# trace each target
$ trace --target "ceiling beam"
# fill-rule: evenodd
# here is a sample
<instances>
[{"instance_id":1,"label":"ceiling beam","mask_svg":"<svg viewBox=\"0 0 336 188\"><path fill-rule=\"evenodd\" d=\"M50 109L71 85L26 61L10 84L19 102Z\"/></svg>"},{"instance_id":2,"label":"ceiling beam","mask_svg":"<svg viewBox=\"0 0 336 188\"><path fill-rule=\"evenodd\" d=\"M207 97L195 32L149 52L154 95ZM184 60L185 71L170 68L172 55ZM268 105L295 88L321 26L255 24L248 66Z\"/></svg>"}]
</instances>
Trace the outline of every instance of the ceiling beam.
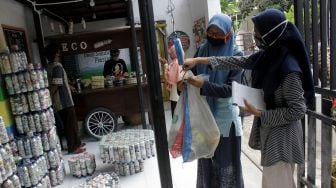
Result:
<instances>
[{"instance_id":1,"label":"ceiling beam","mask_svg":"<svg viewBox=\"0 0 336 188\"><path fill-rule=\"evenodd\" d=\"M62 17L52 12L48 11L43 11L44 14L51 18L56 20L57 21L61 22L63 24L67 27L68 24L63 17L63 19L61 19ZM25 0L14 0L26 6L32 10L33 12L34 10L34 6L29 1Z\"/></svg>"}]
</instances>

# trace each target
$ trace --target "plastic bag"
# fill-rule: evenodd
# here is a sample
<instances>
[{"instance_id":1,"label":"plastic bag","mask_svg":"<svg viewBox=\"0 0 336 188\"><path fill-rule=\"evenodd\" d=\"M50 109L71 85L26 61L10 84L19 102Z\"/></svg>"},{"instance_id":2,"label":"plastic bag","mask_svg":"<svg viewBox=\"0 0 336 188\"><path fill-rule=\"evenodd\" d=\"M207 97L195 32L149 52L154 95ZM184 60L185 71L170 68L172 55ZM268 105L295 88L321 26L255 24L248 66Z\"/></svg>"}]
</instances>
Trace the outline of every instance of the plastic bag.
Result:
<instances>
[{"instance_id":1,"label":"plastic bag","mask_svg":"<svg viewBox=\"0 0 336 188\"><path fill-rule=\"evenodd\" d=\"M172 124L169 131L168 138L168 144L169 150L173 158L177 158L177 157L181 156L182 152L183 140L184 120L184 108L183 108L185 100L185 95L181 95L176 105L172 121Z\"/></svg>"},{"instance_id":2,"label":"plastic bag","mask_svg":"<svg viewBox=\"0 0 336 188\"><path fill-rule=\"evenodd\" d=\"M208 158L212 157L219 142L220 137L220 133L215 120L212 114L208 104L205 98L200 95L200 90L192 85L188 85L186 89L182 93L176 106L171 127L169 131L168 138L168 143L170 152L174 158L178 157L182 155L184 162L189 162L199 158ZM183 126L183 136L182 140L183 142L182 147L177 147L173 144L180 143L181 139L181 132L180 130ZM175 142L178 140L180 142ZM180 149L177 151L176 149Z\"/></svg>"}]
</instances>

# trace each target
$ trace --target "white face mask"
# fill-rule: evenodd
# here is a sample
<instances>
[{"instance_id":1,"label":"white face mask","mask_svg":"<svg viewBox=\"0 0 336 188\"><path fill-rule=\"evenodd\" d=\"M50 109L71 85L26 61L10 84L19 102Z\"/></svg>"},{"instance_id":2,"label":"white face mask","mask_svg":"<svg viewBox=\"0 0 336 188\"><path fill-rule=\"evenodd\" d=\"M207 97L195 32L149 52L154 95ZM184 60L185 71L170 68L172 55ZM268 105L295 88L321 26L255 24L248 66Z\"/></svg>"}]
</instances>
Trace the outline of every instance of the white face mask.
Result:
<instances>
[{"instance_id":1,"label":"white face mask","mask_svg":"<svg viewBox=\"0 0 336 188\"><path fill-rule=\"evenodd\" d=\"M266 44L267 44L264 39L264 38L276 29L282 25L285 24L284 28L283 29L277 38L272 42L268 45L266 46L271 46L281 37L285 30L287 26L288 21L286 20L284 20L284 21L280 23L273 28L268 32L265 34L261 36L262 41Z\"/></svg>"}]
</instances>

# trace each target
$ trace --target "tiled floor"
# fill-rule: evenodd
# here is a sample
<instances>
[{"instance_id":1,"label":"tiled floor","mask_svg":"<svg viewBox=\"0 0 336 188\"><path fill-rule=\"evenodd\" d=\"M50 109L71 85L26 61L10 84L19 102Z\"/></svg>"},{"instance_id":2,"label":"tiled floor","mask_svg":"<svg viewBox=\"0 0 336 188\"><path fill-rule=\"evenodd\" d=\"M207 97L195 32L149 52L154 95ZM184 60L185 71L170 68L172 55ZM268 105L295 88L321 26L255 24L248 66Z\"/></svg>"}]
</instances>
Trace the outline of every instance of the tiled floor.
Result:
<instances>
[{"instance_id":1,"label":"tiled floor","mask_svg":"<svg viewBox=\"0 0 336 188\"><path fill-rule=\"evenodd\" d=\"M124 177L120 177L120 184L122 188L160 188L160 180L158 167L157 162L157 158L153 157L145 161L144 167L144 171L130 176ZM181 157L176 159L170 159L171 168L173 184L174 188L190 188L195 187L196 183L196 162L182 163ZM254 151L249 151L245 152L243 151L242 156L243 170L245 187L250 188L261 188L261 172L253 162L249 158L253 160L258 164L258 152ZM99 157L99 142L95 141L91 139L87 141L87 149L90 153L94 153L96 157L97 164L97 168L96 173L110 171L112 165L108 164L103 164ZM63 184L58 186L60 188L64 187L65 188L76 187L81 183L85 182L85 178L78 179L73 177L68 174L69 170L67 160L72 155L64 155L64 160L66 164L66 169L67 175ZM166 126L170 125L171 121L170 118L170 111L166 111ZM245 138L244 136L243 140L243 144L242 148L245 149L247 148ZM256 153L251 158L250 154L251 152ZM250 126L246 126L247 132L248 130ZM245 125L250 124L248 120Z\"/></svg>"}]
</instances>

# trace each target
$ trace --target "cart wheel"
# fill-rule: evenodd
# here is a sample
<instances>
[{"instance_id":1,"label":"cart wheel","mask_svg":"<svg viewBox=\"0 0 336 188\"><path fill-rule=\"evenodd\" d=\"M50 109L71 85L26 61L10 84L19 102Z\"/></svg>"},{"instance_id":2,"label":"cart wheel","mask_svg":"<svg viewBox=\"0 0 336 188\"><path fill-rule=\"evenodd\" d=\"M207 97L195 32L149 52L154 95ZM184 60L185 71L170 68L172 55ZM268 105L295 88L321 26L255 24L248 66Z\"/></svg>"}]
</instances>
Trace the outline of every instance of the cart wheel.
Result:
<instances>
[{"instance_id":1,"label":"cart wheel","mask_svg":"<svg viewBox=\"0 0 336 188\"><path fill-rule=\"evenodd\" d=\"M85 127L87 131L88 134L98 139L101 139L101 137L110 133L116 130L117 123L117 119L114 113L110 110L106 108L101 107L93 109L89 112L85 119Z\"/></svg>"}]
</instances>

